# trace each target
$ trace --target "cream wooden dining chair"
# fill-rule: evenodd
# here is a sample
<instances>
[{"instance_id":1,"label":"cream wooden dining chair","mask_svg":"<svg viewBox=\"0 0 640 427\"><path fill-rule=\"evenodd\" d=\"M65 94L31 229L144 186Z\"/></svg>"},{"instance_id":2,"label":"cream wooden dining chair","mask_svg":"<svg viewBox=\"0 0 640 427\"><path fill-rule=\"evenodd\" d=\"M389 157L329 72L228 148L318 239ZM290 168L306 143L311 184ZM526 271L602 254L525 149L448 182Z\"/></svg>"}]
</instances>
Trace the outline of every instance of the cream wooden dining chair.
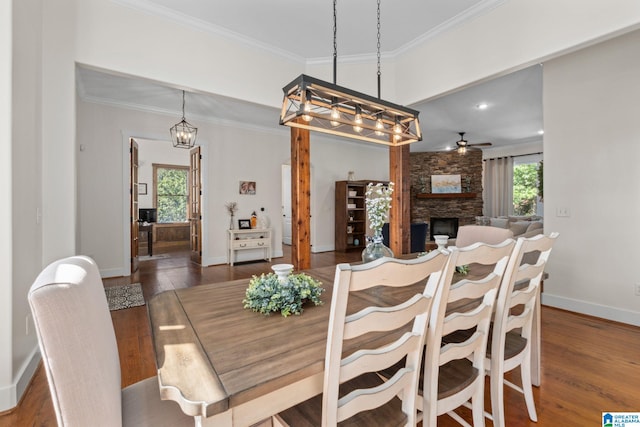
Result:
<instances>
[{"instance_id":1,"label":"cream wooden dining chair","mask_svg":"<svg viewBox=\"0 0 640 427\"><path fill-rule=\"evenodd\" d=\"M294 427L347 425L352 426L415 426L417 390L425 333L434 296L439 288L452 277L455 254L434 251L427 256L410 260L384 258L362 265L337 265L332 298L325 362L323 393L275 416L274 424ZM384 381L376 372L397 364L398 368L388 381ZM401 299L391 297L388 287L394 288L407 287ZM403 328L405 332L397 332L398 328ZM401 401L397 395L405 397ZM367 294L360 291L370 290Z\"/></svg>"},{"instance_id":2,"label":"cream wooden dining chair","mask_svg":"<svg viewBox=\"0 0 640 427\"><path fill-rule=\"evenodd\" d=\"M454 248L458 253L456 265L461 266L466 265L470 266L470 274L443 288L436 297L432 313L426 341L425 359L419 408L423 413L423 426L436 426L438 416L446 413L462 425L470 426L455 410L471 401L474 426L484 426L484 383L485 375L484 364L490 324L497 293L515 244L512 238L497 245L478 243L462 248ZM444 342L442 338L457 331L473 331L458 342L449 343Z\"/></svg>"},{"instance_id":3,"label":"cream wooden dining chair","mask_svg":"<svg viewBox=\"0 0 640 427\"><path fill-rule=\"evenodd\" d=\"M157 377L149 378L122 389L119 356L115 334L101 278L95 262L88 257L76 256L57 261L46 267L37 277L30 290L28 296L58 425L67 427L162 426L194 426L194 418L185 415L175 403L161 400Z\"/></svg>"},{"instance_id":4,"label":"cream wooden dining chair","mask_svg":"<svg viewBox=\"0 0 640 427\"><path fill-rule=\"evenodd\" d=\"M552 248L559 234L552 232L549 236L538 235L532 238L519 238L507 268L504 281L498 296L492 330L492 339L488 346L485 368L490 374L492 414L488 417L493 420L494 426L505 427L504 409L504 384L524 394L529 417L533 421L537 421L537 417L532 389L531 366L532 330L535 310L539 310L539 298L542 276ZM504 374L514 369L520 365L521 382L522 386L518 386L504 379Z\"/></svg>"}]
</instances>

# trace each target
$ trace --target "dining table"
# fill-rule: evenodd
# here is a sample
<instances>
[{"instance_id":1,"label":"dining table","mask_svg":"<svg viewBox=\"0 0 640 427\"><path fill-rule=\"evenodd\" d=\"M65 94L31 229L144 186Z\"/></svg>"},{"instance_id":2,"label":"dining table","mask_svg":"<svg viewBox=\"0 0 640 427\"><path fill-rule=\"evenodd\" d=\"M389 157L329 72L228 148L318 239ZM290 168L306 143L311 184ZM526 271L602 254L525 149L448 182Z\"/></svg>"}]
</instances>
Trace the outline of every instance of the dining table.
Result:
<instances>
[{"instance_id":1,"label":"dining table","mask_svg":"<svg viewBox=\"0 0 640 427\"><path fill-rule=\"evenodd\" d=\"M302 314L284 317L277 312L267 316L244 308L243 301L250 279L233 280L162 292L154 297L147 303L156 361L161 399L176 401L184 413L194 417L195 426L253 426L286 409L322 393L324 362L332 292L336 266L329 266L302 271L323 284L322 305L306 305ZM423 291L424 282L382 294L374 288L350 296L348 311L355 312L374 303L393 305L410 295ZM532 378L535 385L539 385L539 306L534 321L534 336L532 346ZM354 342L345 344L345 354L368 343ZM380 337L368 337L369 341L376 341Z\"/></svg>"}]
</instances>

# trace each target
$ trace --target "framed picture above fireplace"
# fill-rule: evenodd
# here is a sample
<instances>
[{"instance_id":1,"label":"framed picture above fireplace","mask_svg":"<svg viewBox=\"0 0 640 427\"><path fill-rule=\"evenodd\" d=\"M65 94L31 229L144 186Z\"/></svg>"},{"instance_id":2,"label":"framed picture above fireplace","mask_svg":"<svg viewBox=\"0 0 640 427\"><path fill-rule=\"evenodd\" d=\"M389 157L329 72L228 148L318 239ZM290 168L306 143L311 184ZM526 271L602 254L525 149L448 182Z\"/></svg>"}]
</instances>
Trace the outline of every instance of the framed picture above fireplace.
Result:
<instances>
[{"instance_id":1,"label":"framed picture above fireplace","mask_svg":"<svg viewBox=\"0 0 640 427\"><path fill-rule=\"evenodd\" d=\"M432 175L431 177L432 193L461 193L461 175Z\"/></svg>"}]
</instances>

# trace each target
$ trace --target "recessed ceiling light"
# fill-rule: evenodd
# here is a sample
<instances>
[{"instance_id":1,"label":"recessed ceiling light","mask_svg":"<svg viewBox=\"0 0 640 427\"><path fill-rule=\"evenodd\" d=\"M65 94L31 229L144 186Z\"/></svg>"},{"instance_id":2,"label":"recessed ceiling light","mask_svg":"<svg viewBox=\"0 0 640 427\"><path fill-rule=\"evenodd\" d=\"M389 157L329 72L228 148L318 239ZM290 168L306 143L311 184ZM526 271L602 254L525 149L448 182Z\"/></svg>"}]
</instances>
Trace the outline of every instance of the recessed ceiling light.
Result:
<instances>
[{"instance_id":1,"label":"recessed ceiling light","mask_svg":"<svg viewBox=\"0 0 640 427\"><path fill-rule=\"evenodd\" d=\"M543 135L544 133L544 129L543 131L542 129L538 131L538 135Z\"/></svg>"},{"instance_id":2,"label":"recessed ceiling light","mask_svg":"<svg viewBox=\"0 0 640 427\"><path fill-rule=\"evenodd\" d=\"M488 104L484 102L483 102L476 105L476 108L480 110L484 110L488 108Z\"/></svg>"}]
</instances>

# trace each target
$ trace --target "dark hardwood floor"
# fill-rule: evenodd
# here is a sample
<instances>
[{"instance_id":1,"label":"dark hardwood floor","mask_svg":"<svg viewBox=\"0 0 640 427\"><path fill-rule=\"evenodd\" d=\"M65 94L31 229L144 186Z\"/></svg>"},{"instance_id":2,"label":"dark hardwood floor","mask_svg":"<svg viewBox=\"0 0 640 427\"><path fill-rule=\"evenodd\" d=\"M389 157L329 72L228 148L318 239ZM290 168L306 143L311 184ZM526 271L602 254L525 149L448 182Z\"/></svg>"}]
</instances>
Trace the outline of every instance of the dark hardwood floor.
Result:
<instances>
[{"instance_id":1,"label":"dark hardwood floor","mask_svg":"<svg viewBox=\"0 0 640 427\"><path fill-rule=\"evenodd\" d=\"M575 314L543 306L542 315L542 383L540 388L533 388L538 415L538 423L531 422L528 418L523 398L509 387L505 388L507 426L602 426L601 413L605 411L640 411L640 385L637 380L640 376L640 328ZM190 262L188 253L176 253L168 258L141 262L139 271L129 277L110 278L104 280L105 287L140 282L146 299L162 291L249 277L270 271L270 262L239 263L232 267L225 265L202 268ZM153 375L156 371L146 308L144 306L111 312L120 354L123 387ZM40 366L18 407L0 415L0 427L55 426L56 420L49 394L45 373ZM328 252L312 255L312 268L359 260L360 254L355 252L349 253ZM438 419L438 426L459 425L445 414ZM285 246L285 257L273 259L273 264L290 261L290 253ZM463 409L460 413L470 421L470 411ZM509 379L519 384L519 376L509 374ZM489 408L488 387L486 393L486 407Z\"/></svg>"}]
</instances>

